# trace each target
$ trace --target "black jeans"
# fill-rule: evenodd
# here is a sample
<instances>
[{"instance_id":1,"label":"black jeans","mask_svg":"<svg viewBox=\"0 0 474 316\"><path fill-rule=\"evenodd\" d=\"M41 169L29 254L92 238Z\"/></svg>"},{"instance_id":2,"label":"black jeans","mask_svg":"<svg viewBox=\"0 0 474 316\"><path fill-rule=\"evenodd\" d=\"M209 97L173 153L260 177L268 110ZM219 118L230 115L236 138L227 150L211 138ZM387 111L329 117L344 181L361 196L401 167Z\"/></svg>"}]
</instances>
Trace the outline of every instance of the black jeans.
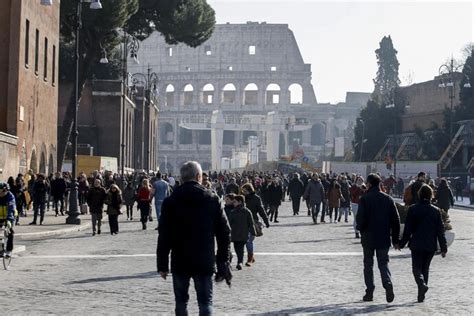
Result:
<instances>
[{"instance_id":1,"label":"black jeans","mask_svg":"<svg viewBox=\"0 0 474 316\"><path fill-rule=\"evenodd\" d=\"M173 273L172 277L173 279L173 285L176 305L175 310L176 315L181 316L188 315L187 306L189 299L189 291L190 279L192 278L194 282L199 308L199 315L202 316L212 315L213 280L212 279L212 275L198 275L190 276L180 275Z\"/></svg>"},{"instance_id":2,"label":"black jeans","mask_svg":"<svg viewBox=\"0 0 474 316\"><path fill-rule=\"evenodd\" d=\"M293 197L291 197L292 205L292 207L294 215L298 214L300 209L300 204L301 198Z\"/></svg>"},{"instance_id":3,"label":"black jeans","mask_svg":"<svg viewBox=\"0 0 474 316\"><path fill-rule=\"evenodd\" d=\"M140 210L140 215L141 221L143 224L147 223L149 218L150 212L150 203L147 201L139 201L138 203L138 207Z\"/></svg>"},{"instance_id":4,"label":"black jeans","mask_svg":"<svg viewBox=\"0 0 474 316\"><path fill-rule=\"evenodd\" d=\"M117 233L119 232L118 219L118 215L110 215L109 213L108 217L109 221L109 225L111 234L113 233Z\"/></svg>"},{"instance_id":5,"label":"black jeans","mask_svg":"<svg viewBox=\"0 0 474 316\"><path fill-rule=\"evenodd\" d=\"M54 197L53 201L53 205L56 214L60 214L58 213L60 212L62 215L64 211L64 200L61 196L61 198ZM58 206L60 205L59 211L58 210Z\"/></svg>"},{"instance_id":6,"label":"black jeans","mask_svg":"<svg viewBox=\"0 0 474 316\"><path fill-rule=\"evenodd\" d=\"M374 259L374 253L376 253L377 261L381 276L382 284L385 289L392 287L391 274L388 266L389 258L388 254L389 248L376 249L369 247L363 247L364 263L364 278L366 286L368 292L373 292L375 288L374 281L373 271Z\"/></svg>"},{"instance_id":7,"label":"black jeans","mask_svg":"<svg viewBox=\"0 0 474 316\"><path fill-rule=\"evenodd\" d=\"M317 217L320 211L321 203L317 203L311 202L311 213L314 224L315 223L317 222Z\"/></svg>"},{"instance_id":8,"label":"black jeans","mask_svg":"<svg viewBox=\"0 0 474 316\"><path fill-rule=\"evenodd\" d=\"M413 275L418 286L418 287L422 287L428 284L429 273L429 269L431 261L435 253L433 252L421 251L411 250L412 258L412 269Z\"/></svg>"},{"instance_id":9,"label":"black jeans","mask_svg":"<svg viewBox=\"0 0 474 316\"><path fill-rule=\"evenodd\" d=\"M235 241L233 242L234 246L234 249L236 253L238 261L237 263L243 263L244 253L244 247L246 243L246 241Z\"/></svg>"},{"instance_id":10,"label":"black jeans","mask_svg":"<svg viewBox=\"0 0 474 316\"><path fill-rule=\"evenodd\" d=\"M270 221L271 221L275 220L276 222L278 215L278 210L279 206L277 205L270 205Z\"/></svg>"}]
</instances>

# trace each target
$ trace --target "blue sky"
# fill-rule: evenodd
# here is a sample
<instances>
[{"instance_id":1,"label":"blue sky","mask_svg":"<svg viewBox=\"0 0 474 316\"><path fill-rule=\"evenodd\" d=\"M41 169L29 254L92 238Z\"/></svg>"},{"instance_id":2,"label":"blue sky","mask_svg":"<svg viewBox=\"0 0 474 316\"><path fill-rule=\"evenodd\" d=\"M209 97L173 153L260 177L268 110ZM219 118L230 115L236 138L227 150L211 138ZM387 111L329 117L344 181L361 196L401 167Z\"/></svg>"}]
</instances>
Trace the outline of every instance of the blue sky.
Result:
<instances>
[{"instance_id":1,"label":"blue sky","mask_svg":"<svg viewBox=\"0 0 474 316\"><path fill-rule=\"evenodd\" d=\"M243 23L251 21L288 24L295 35L305 62L312 64L313 76L313 83L318 101L335 103L344 100L346 91L356 91L371 92L373 88L372 80L377 70L376 60L374 51L384 35L391 35L395 47L398 51L398 59L400 63L400 78L403 84L420 82L432 79L438 72L439 66L448 60L451 56L461 59L463 47L473 42L474 23L473 18L474 12L473 1L363 1L273 0L207 0L216 11L217 23Z\"/></svg>"}]
</instances>

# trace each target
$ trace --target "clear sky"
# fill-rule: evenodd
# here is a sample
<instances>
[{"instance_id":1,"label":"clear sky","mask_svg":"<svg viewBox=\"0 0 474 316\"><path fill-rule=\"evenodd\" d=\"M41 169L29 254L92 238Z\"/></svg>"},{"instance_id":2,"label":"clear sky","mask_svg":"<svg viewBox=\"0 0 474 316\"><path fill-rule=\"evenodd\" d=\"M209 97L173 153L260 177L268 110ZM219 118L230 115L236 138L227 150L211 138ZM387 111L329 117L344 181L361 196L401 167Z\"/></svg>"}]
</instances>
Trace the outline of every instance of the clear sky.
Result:
<instances>
[{"instance_id":1,"label":"clear sky","mask_svg":"<svg viewBox=\"0 0 474 316\"><path fill-rule=\"evenodd\" d=\"M372 92L373 82L377 69L376 59L374 51L384 35L391 35L395 47L398 51L399 69L402 85L430 80L438 73L439 66L453 56L460 59L462 55L461 50L468 44L473 42L474 24L474 1L403 1L368 1L270 0L207 0L216 11L217 23L245 23L249 21L288 24L296 38L305 62L312 64L313 83L318 101L336 103L344 100L346 91Z\"/></svg>"}]
</instances>

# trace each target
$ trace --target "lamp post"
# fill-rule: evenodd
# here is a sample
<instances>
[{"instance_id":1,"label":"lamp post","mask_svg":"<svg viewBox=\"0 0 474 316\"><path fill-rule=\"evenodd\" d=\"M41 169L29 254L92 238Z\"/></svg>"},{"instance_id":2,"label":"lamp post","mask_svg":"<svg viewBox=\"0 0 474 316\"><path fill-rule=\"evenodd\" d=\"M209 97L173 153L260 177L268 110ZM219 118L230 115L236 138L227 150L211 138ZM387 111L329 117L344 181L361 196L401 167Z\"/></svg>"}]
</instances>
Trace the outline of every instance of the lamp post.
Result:
<instances>
[{"instance_id":1,"label":"lamp post","mask_svg":"<svg viewBox=\"0 0 474 316\"><path fill-rule=\"evenodd\" d=\"M365 122L361 119L359 119L359 120L362 125L362 133L360 147L361 145L359 156L359 161L362 162L363 151L365 132Z\"/></svg>"},{"instance_id":2,"label":"lamp post","mask_svg":"<svg viewBox=\"0 0 474 316\"><path fill-rule=\"evenodd\" d=\"M144 145L145 135L145 123L146 115L145 111L148 110L147 104L153 96L155 98L158 94L158 90L157 86L158 80L158 75L154 72L152 72L150 67L148 64L147 74L139 73L135 73L131 76L134 87L137 85L144 86L143 101L142 113L141 136L140 155L141 159L140 164L141 168L145 168L145 150ZM150 166L149 155L147 158L148 162L146 168L147 170ZM150 146L150 142L148 141L148 147ZM148 154L149 149L146 150Z\"/></svg>"},{"instance_id":3,"label":"lamp post","mask_svg":"<svg viewBox=\"0 0 474 316\"><path fill-rule=\"evenodd\" d=\"M77 0L76 4L75 21L75 53L74 57L75 63L75 72L74 95L75 101L73 117L73 127L71 135L72 139L72 185L69 197L69 211L68 216L66 219L66 224L81 224L80 213L78 209L78 195L77 172L77 158L78 136L77 116L79 103L79 80L80 62L79 57L80 51L79 42L80 32L82 25L82 3L90 3L90 9L95 10L103 8L100 0ZM40 5L50 6L53 4L53 0L41 0Z\"/></svg>"},{"instance_id":4,"label":"lamp post","mask_svg":"<svg viewBox=\"0 0 474 316\"><path fill-rule=\"evenodd\" d=\"M462 67L464 65L454 65L454 61L453 56L448 64L444 64L439 67L439 71L440 81L438 87L443 88L449 88L450 110L450 126L449 130L450 146L452 145L453 141L453 118L454 114L453 110L454 106L455 90L455 82L454 73L458 72ZM449 177L453 176L452 175L452 163L449 163ZM464 85L465 88L470 88L470 83L468 80Z\"/></svg>"}]
</instances>

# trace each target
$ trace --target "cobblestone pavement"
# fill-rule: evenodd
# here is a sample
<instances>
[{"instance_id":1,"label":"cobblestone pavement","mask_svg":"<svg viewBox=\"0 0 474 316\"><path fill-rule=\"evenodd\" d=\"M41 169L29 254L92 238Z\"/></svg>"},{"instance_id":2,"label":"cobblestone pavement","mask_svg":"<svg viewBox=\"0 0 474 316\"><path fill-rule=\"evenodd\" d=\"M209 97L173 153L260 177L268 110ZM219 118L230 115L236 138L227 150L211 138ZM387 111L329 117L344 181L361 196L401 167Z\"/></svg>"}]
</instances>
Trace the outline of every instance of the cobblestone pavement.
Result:
<instances>
[{"instance_id":1,"label":"cobblestone pavement","mask_svg":"<svg viewBox=\"0 0 474 316\"><path fill-rule=\"evenodd\" d=\"M272 225L256 242L256 263L253 267L234 272L233 286L229 289L225 284L216 284L214 301L216 315L254 314L258 315L287 314L348 315L354 314L429 315L466 315L474 313L474 277L473 266L474 211L450 210L452 221L457 238L449 250L447 258L434 257L431 270L430 287L425 303L416 304L416 288L411 272L411 262L409 251L394 252L390 262L394 283L396 297L393 303L387 305L377 270L375 270L376 288L374 302L366 303L361 301L364 290L361 247L357 240L353 238L352 226L348 223L312 225L309 217L302 215L294 217L290 215L290 204L286 201L281 210L282 215L279 224ZM149 314L172 314L174 307L171 280L164 281L156 275L155 254L157 234L153 229L156 222L151 223L149 230L142 232L140 222L125 222L123 216L120 225L120 234L111 237L105 225L103 235L92 237L89 230L49 239L27 241L27 251L15 257L10 271L0 270L0 304L4 315L35 314ZM194 291L191 289L190 312L194 315L197 311Z\"/></svg>"}]
</instances>

